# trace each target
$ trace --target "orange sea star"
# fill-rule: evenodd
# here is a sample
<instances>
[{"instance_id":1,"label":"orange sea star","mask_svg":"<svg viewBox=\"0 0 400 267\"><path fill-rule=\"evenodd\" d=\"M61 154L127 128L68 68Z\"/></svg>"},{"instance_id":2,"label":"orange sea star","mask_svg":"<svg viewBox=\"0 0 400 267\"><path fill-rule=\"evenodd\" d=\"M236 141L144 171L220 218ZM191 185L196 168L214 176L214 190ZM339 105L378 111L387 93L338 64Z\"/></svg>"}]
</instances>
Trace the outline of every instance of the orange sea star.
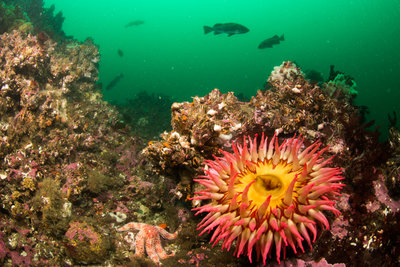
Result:
<instances>
[{"instance_id":1,"label":"orange sea star","mask_svg":"<svg viewBox=\"0 0 400 267\"><path fill-rule=\"evenodd\" d=\"M164 259L175 255L175 253L167 254L163 248L161 244L160 234L164 239L172 240L176 238L181 228L179 227L176 232L170 233L158 226L155 226L143 223L130 222L121 227L115 230L120 231L130 231L134 230L139 231L136 236L134 241L135 249L135 255L141 257L144 253L144 249L146 249L147 254L152 261L157 264L160 264L160 259Z\"/></svg>"}]
</instances>

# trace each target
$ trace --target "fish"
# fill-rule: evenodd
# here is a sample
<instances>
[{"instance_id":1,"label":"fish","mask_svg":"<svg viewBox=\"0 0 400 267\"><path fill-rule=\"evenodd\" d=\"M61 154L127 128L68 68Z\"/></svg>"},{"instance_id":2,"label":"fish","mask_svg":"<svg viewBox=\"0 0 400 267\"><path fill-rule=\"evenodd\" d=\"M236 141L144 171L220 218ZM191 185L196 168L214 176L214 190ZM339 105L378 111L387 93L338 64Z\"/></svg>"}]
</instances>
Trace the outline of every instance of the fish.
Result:
<instances>
[{"instance_id":1,"label":"fish","mask_svg":"<svg viewBox=\"0 0 400 267\"><path fill-rule=\"evenodd\" d=\"M124 75L122 72L121 74L117 76L106 86L106 90L109 90L116 86L119 81L124 77Z\"/></svg>"},{"instance_id":2,"label":"fish","mask_svg":"<svg viewBox=\"0 0 400 267\"><path fill-rule=\"evenodd\" d=\"M126 24L125 27L126 28L134 26L138 26L144 24L144 21L142 20L136 20L132 21Z\"/></svg>"},{"instance_id":3,"label":"fish","mask_svg":"<svg viewBox=\"0 0 400 267\"><path fill-rule=\"evenodd\" d=\"M123 57L124 55L123 51L120 49L118 49L117 52L120 57Z\"/></svg>"},{"instance_id":4,"label":"fish","mask_svg":"<svg viewBox=\"0 0 400 267\"><path fill-rule=\"evenodd\" d=\"M249 32L248 28L240 24L234 23L218 23L211 27L207 26L203 26L204 30L204 34L207 34L213 31L215 35L224 33L228 34L228 38L229 37L235 34L243 34Z\"/></svg>"},{"instance_id":5,"label":"fish","mask_svg":"<svg viewBox=\"0 0 400 267\"><path fill-rule=\"evenodd\" d=\"M274 35L273 37L266 39L259 44L258 48L261 49L268 48L272 48L273 45L280 44L281 41L284 41L284 36L283 34L279 37L278 35Z\"/></svg>"}]
</instances>

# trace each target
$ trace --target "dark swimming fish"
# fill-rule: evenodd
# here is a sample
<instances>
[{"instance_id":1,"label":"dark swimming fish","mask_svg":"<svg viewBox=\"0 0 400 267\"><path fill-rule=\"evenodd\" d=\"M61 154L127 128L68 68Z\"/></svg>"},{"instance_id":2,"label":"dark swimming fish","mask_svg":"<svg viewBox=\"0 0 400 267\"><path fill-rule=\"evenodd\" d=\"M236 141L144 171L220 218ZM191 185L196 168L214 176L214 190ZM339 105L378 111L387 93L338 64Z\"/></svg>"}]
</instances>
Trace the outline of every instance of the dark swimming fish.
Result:
<instances>
[{"instance_id":1,"label":"dark swimming fish","mask_svg":"<svg viewBox=\"0 0 400 267\"><path fill-rule=\"evenodd\" d=\"M273 45L280 44L281 41L284 41L284 36L283 34L279 37L278 35L274 35L274 36L263 41L259 44L258 48L261 49L268 48L272 48Z\"/></svg>"},{"instance_id":2,"label":"dark swimming fish","mask_svg":"<svg viewBox=\"0 0 400 267\"><path fill-rule=\"evenodd\" d=\"M118 49L117 52L120 57L123 57L124 55L123 51L120 49Z\"/></svg>"},{"instance_id":3,"label":"dark swimming fish","mask_svg":"<svg viewBox=\"0 0 400 267\"><path fill-rule=\"evenodd\" d=\"M249 29L246 27L242 25L235 23L218 23L213 26L213 27L206 26L202 27L204 28L204 33L207 34L213 31L215 35L219 34L224 33L228 34L228 38L229 37L235 34L243 34L249 32Z\"/></svg>"},{"instance_id":4,"label":"dark swimming fish","mask_svg":"<svg viewBox=\"0 0 400 267\"><path fill-rule=\"evenodd\" d=\"M117 76L106 86L106 90L109 90L116 86L119 81L125 76L121 73L121 74Z\"/></svg>"},{"instance_id":5,"label":"dark swimming fish","mask_svg":"<svg viewBox=\"0 0 400 267\"><path fill-rule=\"evenodd\" d=\"M125 25L125 29L126 28L134 26L138 26L144 24L144 21L142 20L136 20L132 21Z\"/></svg>"}]
</instances>

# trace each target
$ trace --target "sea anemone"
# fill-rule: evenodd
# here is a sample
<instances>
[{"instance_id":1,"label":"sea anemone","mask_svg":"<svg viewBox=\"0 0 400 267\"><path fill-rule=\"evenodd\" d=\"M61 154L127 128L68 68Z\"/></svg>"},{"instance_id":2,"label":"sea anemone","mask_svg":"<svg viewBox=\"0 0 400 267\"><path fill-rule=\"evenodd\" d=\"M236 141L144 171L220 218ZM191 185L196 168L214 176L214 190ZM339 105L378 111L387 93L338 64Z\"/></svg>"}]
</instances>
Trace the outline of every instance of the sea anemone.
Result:
<instances>
[{"instance_id":1,"label":"sea anemone","mask_svg":"<svg viewBox=\"0 0 400 267\"><path fill-rule=\"evenodd\" d=\"M259 145L257 145L257 135L252 141L250 137L244 138L243 146L232 142L233 154L222 150L223 157L216 157L212 160L205 161L205 175L194 180L207 188L195 193L194 200L211 200L211 202L193 209L197 211L196 215L200 213L208 213L198 226L198 230L203 229L200 235L215 229L210 242L215 244L222 240L222 249L229 249L236 239L236 249L235 253L238 257L246 252L251 263L253 247L257 254L257 260L261 254L265 266L267 257L271 254L274 246L277 260L280 264L281 249L286 256L286 247L290 246L296 255L298 247L304 253L303 240L311 247L317 236L317 224L321 225L323 229L329 229L329 223L322 211L332 211L337 217L340 213L334 206L343 186L339 181L343 180L341 168L335 168L325 167L331 162L331 158L325 159L320 156L329 148L320 149L321 143L317 142L303 149L304 138L296 137L285 139L280 146L275 135L268 144L263 134Z\"/></svg>"}]
</instances>

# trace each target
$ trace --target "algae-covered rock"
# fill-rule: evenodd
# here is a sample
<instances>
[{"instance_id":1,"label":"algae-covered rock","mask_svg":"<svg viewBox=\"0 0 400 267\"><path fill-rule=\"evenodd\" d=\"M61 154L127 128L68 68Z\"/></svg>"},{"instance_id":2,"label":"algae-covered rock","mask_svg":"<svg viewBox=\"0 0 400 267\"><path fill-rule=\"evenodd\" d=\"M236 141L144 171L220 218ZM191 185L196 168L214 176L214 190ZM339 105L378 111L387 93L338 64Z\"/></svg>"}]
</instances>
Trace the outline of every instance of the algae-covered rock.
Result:
<instances>
[{"instance_id":1,"label":"algae-covered rock","mask_svg":"<svg viewBox=\"0 0 400 267\"><path fill-rule=\"evenodd\" d=\"M76 221L71 223L69 228L65 235L67 239L67 243L66 246L68 255L72 258L78 263L87 264L102 263L106 257L108 249L110 244L108 238L107 238L96 230L94 227L85 222L80 222Z\"/></svg>"}]
</instances>

